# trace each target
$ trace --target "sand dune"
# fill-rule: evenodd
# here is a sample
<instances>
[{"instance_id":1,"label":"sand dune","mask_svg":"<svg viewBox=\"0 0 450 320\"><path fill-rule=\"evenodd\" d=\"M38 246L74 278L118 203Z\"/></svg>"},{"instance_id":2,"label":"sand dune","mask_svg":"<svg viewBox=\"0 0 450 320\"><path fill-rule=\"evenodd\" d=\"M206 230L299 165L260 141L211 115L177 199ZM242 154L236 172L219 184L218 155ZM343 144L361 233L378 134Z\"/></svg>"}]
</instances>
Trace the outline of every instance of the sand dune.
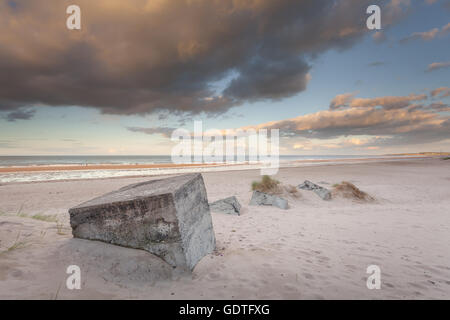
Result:
<instances>
[{"instance_id":1,"label":"sand dune","mask_svg":"<svg viewBox=\"0 0 450 320\"><path fill-rule=\"evenodd\" d=\"M248 206L251 182L260 178L258 170L203 173L210 202L235 194L243 206L241 217L212 212L217 242L216 252L202 259L191 274L182 274L147 252L71 238L67 209L84 201L128 184L155 178L130 178L10 184L0 186L0 298L53 299L105 298L158 299L341 299L345 298L356 299L450 299L450 213L450 162L437 159L418 159L402 161L328 165L280 169L275 178L285 184L297 185L307 179L329 188L336 183L349 181L375 198L375 202L363 203L343 198L323 201L312 192L300 190L301 197L290 200L290 209L285 211L276 208ZM65 287L66 269L69 264L79 265L82 273L82 290L69 290ZM369 290L366 286L366 267L373 263L381 268L382 285L380 290ZM34 214L56 215L61 224L24 217Z\"/></svg>"}]
</instances>

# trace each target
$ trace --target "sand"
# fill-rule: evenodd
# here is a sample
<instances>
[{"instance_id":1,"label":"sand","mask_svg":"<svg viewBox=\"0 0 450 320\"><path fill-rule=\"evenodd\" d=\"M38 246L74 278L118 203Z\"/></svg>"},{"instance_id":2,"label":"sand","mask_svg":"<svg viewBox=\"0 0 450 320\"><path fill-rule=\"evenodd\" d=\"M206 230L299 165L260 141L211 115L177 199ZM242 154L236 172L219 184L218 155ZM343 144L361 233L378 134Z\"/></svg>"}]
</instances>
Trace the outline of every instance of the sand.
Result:
<instances>
[{"instance_id":1,"label":"sand","mask_svg":"<svg viewBox=\"0 0 450 320\"><path fill-rule=\"evenodd\" d=\"M288 211L270 207L248 207L251 195L250 186L252 181L260 179L259 170L208 172L203 174L210 202L229 196L235 195L243 206L242 216L233 216L212 212L213 222L217 240L217 250L200 261L191 274L183 274L169 267L159 259L144 251L118 247L103 243L71 238L67 209L77 204L129 184L156 178L126 178L10 184L0 185L0 299L118 299L411 299L450 299L450 162L438 159L414 159L391 161L282 168L275 178L285 184L297 185L307 179L328 188L342 181L349 181L375 198L374 202L364 203L338 198L328 202L322 200L312 192L300 190L301 198L289 200L291 207ZM68 290L65 285L67 267L70 263L81 267L82 290ZM373 263L381 268L381 290L369 290L366 286L366 268ZM34 214L57 215L59 223L41 221L28 217Z\"/></svg>"}]
</instances>

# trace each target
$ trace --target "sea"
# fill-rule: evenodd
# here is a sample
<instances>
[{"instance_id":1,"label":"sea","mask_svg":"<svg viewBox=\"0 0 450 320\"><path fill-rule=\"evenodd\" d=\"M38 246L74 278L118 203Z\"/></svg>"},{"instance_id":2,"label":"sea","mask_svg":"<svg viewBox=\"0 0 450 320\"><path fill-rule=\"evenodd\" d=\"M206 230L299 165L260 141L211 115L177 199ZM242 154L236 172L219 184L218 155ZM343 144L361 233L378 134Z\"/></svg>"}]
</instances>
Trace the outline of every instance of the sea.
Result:
<instances>
[{"instance_id":1,"label":"sea","mask_svg":"<svg viewBox=\"0 0 450 320\"><path fill-rule=\"evenodd\" d=\"M110 155L88 156L84 155L68 156L0 156L0 168L50 166L86 166L86 169L80 170L61 170L22 172L0 172L0 184L11 183L82 179L91 179L132 176L151 176L155 175L213 171L254 169L261 166L251 164L242 164L238 166L226 166L221 165L205 167L164 168L114 169L89 169L89 165L134 165L157 164L167 164L172 163L171 155ZM386 157L384 156L362 155L279 155L280 166L291 166L302 161L325 160L362 159ZM308 165L308 163L302 163L302 165Z\"/></svg>"},{"instance_id":2,"label":"sea","mask_svg":"<svg viewBox=\"0 0 450 320\"><path fill-rule=\"evenodd\" d=\"M67 156L0 156L0 167L14 167L37 166L58 166L81 165L97 165L101 164L112 165L132 165L155 164L165 164L172 163L171 156L169 155L98 155ZM372 158L383 157L385 156L353 155L280 155L280 162L303 160L322 160L345 159Z\"/></svg>"}]
</instances>

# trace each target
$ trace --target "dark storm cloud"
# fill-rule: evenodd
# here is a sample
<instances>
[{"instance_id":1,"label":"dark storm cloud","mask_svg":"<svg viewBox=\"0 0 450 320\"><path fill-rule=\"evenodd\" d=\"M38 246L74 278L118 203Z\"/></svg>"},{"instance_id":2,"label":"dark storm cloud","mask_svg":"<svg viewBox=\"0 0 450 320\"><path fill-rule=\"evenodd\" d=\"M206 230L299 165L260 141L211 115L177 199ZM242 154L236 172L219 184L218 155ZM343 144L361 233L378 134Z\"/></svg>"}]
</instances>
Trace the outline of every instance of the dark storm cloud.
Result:
<instances>
[{"instance_id":1,"label":"dark storm cloud","mask_svg":"<svg viewBox=\"0 0 450 320\"><path fill-rule=\"evenodd\" d=\"M80 0L75 3L81 7L82 31L70 31L65 28L66 8L73 1L49 0L43 5L40 1L16 0L0 3L0 110L12 110L29 105L70 106L74 105L97 108L105 113L126 114L142 114L160 110L172 112L222 112L248 101L281 99L304 91L309 79L310 61L317 55L329 49L346 49L368 32L365 23L367 5L377 3L382 7L384 27L394 22L402 15L409 1L329 0L141 0ZM231 75L236 75L222 92L215 92L210 84Z\"/></svg>"}]
</instances>

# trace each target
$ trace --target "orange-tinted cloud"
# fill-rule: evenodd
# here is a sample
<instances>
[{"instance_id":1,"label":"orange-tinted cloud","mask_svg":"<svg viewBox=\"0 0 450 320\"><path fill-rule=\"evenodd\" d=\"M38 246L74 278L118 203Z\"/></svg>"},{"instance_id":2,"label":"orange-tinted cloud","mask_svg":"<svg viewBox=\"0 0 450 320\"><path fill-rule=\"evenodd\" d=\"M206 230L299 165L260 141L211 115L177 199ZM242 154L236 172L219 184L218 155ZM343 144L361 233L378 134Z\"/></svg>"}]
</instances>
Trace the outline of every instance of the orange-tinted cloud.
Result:
<instances>
[{"instance_id":1,"label":"orange-tinted cloud","mask_svg":"<svg viewBox=\"0 0 450 320\"><path fill-rule=\"evenodd\" d=\"M432 97L436 97L440 95L440 98L449 97L450 95L450 88L448 87L441 87L431 91L431 95Z\"/></svg>"},{"instance_id":2,"label":"orange-tinted cloud","mask_svg":"<svg viewBox=\"0 0 450 320\"><path fill-rule=\"evenodd\" d=\"M350 102L354 99L355 94L353 93L347 93L343 94L340 94L338 95L334 98L331 100L329 108L332 109L336 109L341 107L348 106Z\"/></svg>"},{"instance_id":3,"label":"orange-tinted cloud","mask_svg":"<svg viewBox=\"0 0 450 320\"><path fill-rule=\"evenodd\" d=\"M382 107L386 109L390 109L403 108L411 104L412 102L426 100L428 95L424 94L411 94L407 96L388 96L372 98L355 98L353 93L344 93L346 94L341 94L332 99L330 105L330 109L335 109L341 107L363 108L372 107Z\"/></svg>"},{"instance_id":4,"label":"orange-tinted cloud","mask_svg":"<svg viewBox=\"0 0 450 320\"><path fill-rule=\"evenodd\" d=\"M242 129L252 128L257 129L279 129L282 136L289 140L297 138L308 139L297 143L298 149L302 146L312 146L305 141L315 140L321 140L328 145L333 145L363 147L379 147L384 145L413 144L435 142L450 138L450 117L442 112L449 111L449 106L441 102L431 104L427 106L411 104L411 102L426 99L426 95L411 95L403 97L381 97L369 99L352 98L353 94L343 94L333 99L331 105L344 107L331 109L284 120L268 122L255 126L246 127ZM329 144L330 139L342 139L339 143Z\"/></svg>"},{"instance_id":5,"label":"orange-tinted cloud","mask_svg":"<svg viewBox=\"0 0 450 320\"><path fill-rule=\"evenodd\" d=\"M249 101L282 99L297 94L305 89L308 84L310 65L306 57L316 56L330 49L348 48L368 32L361 18L371 0L318 0L314 1L276 0L77 0L82 15L81 31L68 31L65 25L66 9L73 1L61 0L33 1L25 0L0 1L0 111L32 106L80 106L98 108L104 113L127 114L141 114L162 110L173 112L220 112ZM387 26L395 22L404 12L408 1L390 0L378 0L383 7L383 24ZM210 84L225 78L231 74L236 76L222 92L216 92Z\"/></svg>"},{"instance_id":6,"label":"orange-tinted cloud","mask_svg":"<svg viewBox=\"0 0 450 320\"><path fill-rule=\"evenodd\" d=\"M440 29L438 28L434 28L428 31L422 32L417 32L413 33L409 36L400 40L400 43L405 43L411 40L416 40L420 39L426 41L432 40L438 36L443 36L447 35L450 29L450 23L447 24Z\"/></svg>"},{"instance_id":7,"label":"orange-tinted cloud","mask_svg":"<svg viewBox=\"0 0 450 320\"><path fill-rule=\"evenodd\" d=\"M435 62L428 65L427 71L429 72L434 71L436 70L450 67L450 61L446 62Z\"/></svg>"},{"instance_id":8,"label":"orange-tinted cloud","mask_svg":"<svg viewBox=\"0 0 450 320\"><path fill-rule=\"evenodd\" d=\"M412 94L408 96L389 96L374 98L355 98L350 102L349 106L354 108L359 107L373 107L380 106L386 109L390 109L403 108L407 106L414 101L421 101L427 99L427 95L425 94L415 95L417 94Z\"/></svg>"}]
</instances>

